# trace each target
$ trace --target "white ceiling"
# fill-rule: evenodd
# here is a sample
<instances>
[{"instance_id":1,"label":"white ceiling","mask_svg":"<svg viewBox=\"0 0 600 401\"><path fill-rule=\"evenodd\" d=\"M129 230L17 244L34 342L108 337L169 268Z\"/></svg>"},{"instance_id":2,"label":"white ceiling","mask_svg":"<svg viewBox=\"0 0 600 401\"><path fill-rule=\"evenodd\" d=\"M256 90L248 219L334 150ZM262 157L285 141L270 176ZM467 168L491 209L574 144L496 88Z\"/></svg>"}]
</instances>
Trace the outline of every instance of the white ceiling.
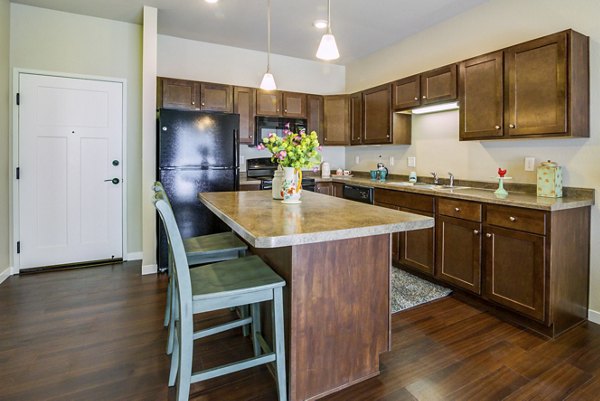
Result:
<instances>
[{"instance_id":1,"label":"white ceiling","mask_svg":"<svg viewBox=\"0 0 600 401\"><path fill-rule=\"evenodd\" d=\"M158 32L162 34L249 49L266 51L266 20L267 0L221 0L215 4L209 4L202 0L10 0L13 2L62 11L140 24L142 20L142 9L144 4L158 8ZM332 29L337 41L341 56L336 64L344 64L397 42L408 36L478 5L489 0L332 0ZM272 0L272 53L313 60L322 32L312 27L314 19L327 19L327 0Z\"/></svg>"}]
</instances>

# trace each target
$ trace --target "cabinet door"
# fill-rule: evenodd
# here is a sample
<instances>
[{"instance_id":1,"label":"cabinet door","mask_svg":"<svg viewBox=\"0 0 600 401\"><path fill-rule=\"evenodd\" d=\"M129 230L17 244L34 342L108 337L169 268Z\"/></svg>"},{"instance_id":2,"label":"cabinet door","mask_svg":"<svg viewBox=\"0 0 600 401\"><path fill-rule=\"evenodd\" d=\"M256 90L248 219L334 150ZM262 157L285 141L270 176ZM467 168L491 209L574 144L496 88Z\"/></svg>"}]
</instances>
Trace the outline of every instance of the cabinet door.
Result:
<instances>
[{"instance_id":1,"label":"cabinet door","mask_svg":"<svg viewBox=\"0 0 600 401\"><path fill-rule=\"evenodd\" d=\"M336 182L333 182L333 196L341 198L343 198L343 188L344 184Z\"/></svg>"},{"instance_id":2,"label":"cabinet door","mask_svg":"<svg viewBox=\"0 0 600 401\"><path fill-rule=\"evenodd\" d=\"M263 116L281 116L281 93L277 91L265 91L260 89L256 91L256 114Z\"/></svg>"},{"instance_id":3,"label":"cabinet door","mask_svg":"<svg viewBox=\"0 0 600 401\"><path fill-rule=\"evenodd\" d=\"M397 233L392 233L392 241L391 245L392 249L391 251L392 255L392 263L397 266L401 263L400 256L400 236L406 233L395 232ZM399 208L393 205L388 204L384 203L374 202L374 205L396 210L399 210Z\"/></svg>"},{"instance_id":4,"label":"cabinet door","mask_svg":"<svg viewBox=\"0 0 600 401\"><path fill-rule=\"evenodd\" d=\"M461 140L503 137L503 52L499 51L462 62L459 67L460 131L459 136Z\"/></svg>"},{"instance_id":5,"label":"cabinet door","mask_svg":"<svg viewBox=\"0 0 600 401\"><path fill-rule=\"evenodd\" d=\"M333 194L333 186L331 182L317 182L315 186L315 192L332 196Z\"/></svg>"},{"instance_id":6,"label":"cabinet door","mask_svg":"<svg viewBox=\"0 0 600 401\"><path fill-rule=\"evenodd\" d=\"M324 145L349 145L349 97L345 95L335 95L333 96L324 96L324 115L325 119L324 134Z\"/></svg>"},{"instance_id":7,"label":"cabinet door","mask_svg":"<svg viewBox=\"0 0 600 401\"><path fill-rule=\"evenodd\" d=\"M309 133L313 131L317 132L319 140L319 143L323 144L323 124L324 120L323 101L323 97L315 95L307 95L307 129Z\"/></svg>"},{"instance_id":8,"label":"cabinet door","mask_svg":"<svg viewBox=\"0 0 600 401\"><path fill-rule=\"evenodd\" d=\"M306 118L306 95L301 93L283 92L282 96L283 104L283 116L289 117L300 118Z\"/></svg>"},{"instance_id":9,"label":"cabinet door","mask_svg":"<svg viewBox=\"0 0 600 401\"><path fill-rule=\"evenodd\" d=\"M434 228L415 230L398 233L399 243L399 251L398 262L403 265L408 266L430 276L434 275ZM433 217L433 213L425 213L410 209L399 207L397 210Z\"/></svg>"},{"instance_id":10,"label":"cabinet door","mask_svg":"<svg viewBox=\"0 0 600 401\"><path fill-rule=\"evenodd\" d=\"M255 88L235 87L234 90L234 108L233 112L240 115L240 135L239 140L240 144L254 144L255 126Z\"/></svg>"},{"instance_id":11,"label":"cabinet door","mask_svg":"<svg viewBox=\"0 0 600 401\"><path fill-rule=\"evenodd\" d=\"M166 78L160 78L160 86L159 99L158 103L160 107L168 109L193 110L200 110L200 82L181 80Z\"/></svg>"},{"instance_id":12,"label":"cabinet door","mask_svg":"<svg viewBox=\"0 0 600 401\"><path fill-rule=\"evenodd\" d=\"M419 106L421 97L420 86L420 75L417 75L399 80L393 83L393 108L395 111L408 109Z\"/></svg>"},{"instance_id":13,"label":"cabinet door","mask_svg":"<svg viewBox=\"0 0 600 401\"><path fill-rule=\"evenodd\" d=\"M386 84L364 91L363 94L363 135L362 140L364 144L387 144L392 142L391 131L391 84Z\"/></svg>"},{"instance_id":14,"label":"cabinet door","mask_svg":"<svg viewBox=\"0 0 600 401\"><path fill-rule=\"evenodd\" d=\"M210 111L217 111L231 113L233 110L233 105L232 86L212 83L203 83L201 85L201 110Z\"/></svg>"},{"instance_id":15,"label":"cabinet door","mask_svg":"<svg viewBox=\"0 0 600 401\"><path fill-rule=\"evenodd\" d=\"M456 64L450 65L426 72L421 74L421 105L424 105L449 101L456 100L457 98L457 68Z\"/></svg>"},{"instance_id":16,"label":"cabinet door","mask_svg":"<svg viewBox=\"0 0 600 401\"><path fill-rule=\"evenodd\" d=\"M567 64L566 53L567 33L562 33L548 36L512 47L506 50L505 55L508 104L505 113L505 119L508 126L505 130L509 136L521 136L551 134L565 134L567 130Z\"/></svg>"},{"instance_id":17,"label":"cabinet door","mask_svg":"<svg viewBox=\"0 0 600 401\"><path fill-rule=\"evenodd\" d=\"M485 238L485 271L486 275L485 290L485 296L489 299L516 311L542 322L546 320L545 311L546 288L545 267L545 237L539 235L493 227L487 227Z\"/></svg>"},{"instance_id":18,"label":"cabinet door","mask_svg":"<svg viewBox=\"0 0 600 401\"><path fill-rule=\"evenodd\" d=\"M362 119L363 111L363 105L362 92L361 92L350 95L349 101L350 111L350 141L351 145L356 145L362 143L362 137L363 117Z\"/></svg>"},{"instance_id":19,"label":"cabinet door","mask_svg":"<svg viewBox=\"0 0 600 401\"><path fill-rule=\"evenodd\" d=\"M436 270L436 278L443 280L479 295L481 294L481 227L481 223L443 216L438 216L436 220L437 253Z\"/></svg>"}]
</instances>

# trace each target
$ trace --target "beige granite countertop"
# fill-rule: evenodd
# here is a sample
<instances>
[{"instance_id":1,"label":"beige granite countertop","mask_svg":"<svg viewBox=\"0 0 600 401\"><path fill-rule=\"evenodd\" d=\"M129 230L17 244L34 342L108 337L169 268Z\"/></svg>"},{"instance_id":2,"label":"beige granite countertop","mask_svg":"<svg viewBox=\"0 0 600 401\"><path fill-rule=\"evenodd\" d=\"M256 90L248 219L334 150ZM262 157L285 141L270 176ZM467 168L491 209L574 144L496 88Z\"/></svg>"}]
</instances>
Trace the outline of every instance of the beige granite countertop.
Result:
<instances>
[{"instance_id":1,"label":"beige granite countertop","mask_svg":"<svg viewBox=\"0 0 600 401\"><path fill-rule=\"evenodd\" d=\"M271 191L249 191L247 192L212 192L199 194L200 201L254 247L261 248L272 248L368 236L433 227L434 218L389 209L307 191L302 192L302 204L285 204L271 198Z\"/></svg>"},{"instance_id":2,"label":"beige granite countertop","mask_svg":"<svg viewBox=\"0 0 600 401\"><path fill-rule=\"evenodd\" d=\"M555 211L594 205L594 190L586 189L571 190L569 195L561 198L554 198L538 197L534 194L530 193L513 191L509 190L509 195L505 198L498 198L494 193L495 189L490 189L473 187L462 189L445 190L435 189L431 189L425 186L404 186L399 184L406 181L392 180L387 180L383 182L371 180L370 178L358 177L344 177L332 176L332 178L319 178L318 181L323 182L340 182L362 186L409 192L474 201L503 205L550 211Z\"/></svg>"}]
</instances>

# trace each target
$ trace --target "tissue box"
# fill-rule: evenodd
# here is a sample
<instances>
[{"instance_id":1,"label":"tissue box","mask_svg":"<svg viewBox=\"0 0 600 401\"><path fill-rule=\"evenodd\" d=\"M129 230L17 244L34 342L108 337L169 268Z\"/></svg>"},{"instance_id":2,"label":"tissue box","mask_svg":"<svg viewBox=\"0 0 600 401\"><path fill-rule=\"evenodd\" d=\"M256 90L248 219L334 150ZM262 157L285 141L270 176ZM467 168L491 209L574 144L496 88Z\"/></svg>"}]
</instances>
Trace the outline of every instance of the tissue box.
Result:
<instances>
[{"instance_id":1,"label":"tissue box","mask_svg":"<svg viewBox=\"0 0 600 401\"><path fill-rule=\"evenodd\" d=\"M557 163L549 161L541 163L537 170L537 196L546 197L562 197L563 178L562 171L562 167L557 165Z\"/></svg>"}]
</instances>

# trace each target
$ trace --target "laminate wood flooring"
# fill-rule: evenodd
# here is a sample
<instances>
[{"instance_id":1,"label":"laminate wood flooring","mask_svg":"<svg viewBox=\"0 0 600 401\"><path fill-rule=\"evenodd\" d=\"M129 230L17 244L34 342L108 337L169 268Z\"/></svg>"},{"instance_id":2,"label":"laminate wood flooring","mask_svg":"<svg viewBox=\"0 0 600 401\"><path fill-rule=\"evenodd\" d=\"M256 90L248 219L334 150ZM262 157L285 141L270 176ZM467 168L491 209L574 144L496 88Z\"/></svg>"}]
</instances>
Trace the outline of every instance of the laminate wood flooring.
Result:
<instances>
[{"instance_id":1,"label":"laminate wood flooring","mask_svg":"<svg viewBox=\"0 0 600 401\"><path fill-rule=\"evenodd\" d=\"M165 355L166 331L162 325L167 281L164 275L140 276L140 263L130 262L91 268L11 277L0 285L0 400L13 401L38 400L175 400L175 391L166 387L170 359ZM380 358L381 375L324 398L328 401L477 400L600 400L600 326L588 322L552 341L502 321L485 312L451 297L398 313L393 318L393 350ZM191 386L191 401L275 401L276 397L274 381L264 366ZM251 355L251 343L237 330L198 342L194 362L197 370ZM228 318L228 311L200 316L195 325L201 327Z\"/></svg>"}]
</instances>

